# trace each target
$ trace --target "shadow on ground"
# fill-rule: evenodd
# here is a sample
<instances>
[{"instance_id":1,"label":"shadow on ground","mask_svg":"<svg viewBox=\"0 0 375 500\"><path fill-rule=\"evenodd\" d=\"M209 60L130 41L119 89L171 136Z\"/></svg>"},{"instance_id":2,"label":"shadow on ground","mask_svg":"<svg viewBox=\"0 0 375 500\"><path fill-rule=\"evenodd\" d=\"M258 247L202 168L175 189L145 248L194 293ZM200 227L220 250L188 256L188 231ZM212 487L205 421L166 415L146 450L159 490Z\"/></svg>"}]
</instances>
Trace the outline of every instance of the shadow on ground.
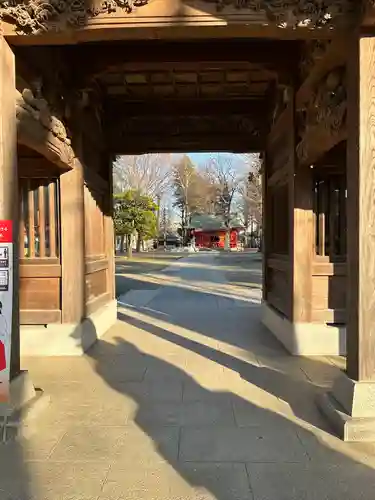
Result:
<instances>
[{"instance_id":1,"label":"shadow on ground","mask_svg":"<svg viewBox=\"0 0 375 500\"><path fill-rule=\"evenodd\" d=\"M151 439L158 458L147 461L147 456L142 457L142 450L129 450L130 457L135 452L134 460L141 462L135 467L129 467L109 478L103 492L104 498L145 499L185 499L248 500L341 499L343 494L350 498L372 500L375 483L374 470L333 449L311 430L275 412L270 411L231 392L215 392L207 390L183 370L157 357L142 353L131 343L116 337L113 344L103 340L88 354L95 362L96 371L110 387L136 402L134 421L138 428ZM129 365L126 378L113 378L113 369L110 364L119 362L120 358L134 367L138 375L140 365L145 369L142 377L129 383ZM260 368L243 367L249 384L258 384ZM212 356L207 350L200 348L200 354ZM219 357L219 361L234 366L226 359ZM178 340L168 335L169 342ZM160 335L160 331L153 330L153 334ZM263 375L272 375L266 370Z\"/></svg>"},{"instance_id":2,"label":"shadow on ground","mask_svg":"<svg viewBox=\"0 0 375 500\"><path fill-rule=\"evenodd\" d=\"M51 409L38 421L39 431L33 436L0 448L0 500L40 499L47 500L79 498L90 500L323 500L373 500L375 488L375 446L343 443L330 433L314 402L314 397L331 383L339 368L327 360L291 358L267 330L260 325L260 308L246 292L221 294L224 284L219 273L230 268L217 261L193 259L177 267L181 287L170 283L175 269L164 270L159 281L159 295L143 306L120 306L117 324L82 357L28 360L28 366L34 381L48 390L52 397ZM92 323L92 336L98 338Z\"/></svg>"}]
</instances>

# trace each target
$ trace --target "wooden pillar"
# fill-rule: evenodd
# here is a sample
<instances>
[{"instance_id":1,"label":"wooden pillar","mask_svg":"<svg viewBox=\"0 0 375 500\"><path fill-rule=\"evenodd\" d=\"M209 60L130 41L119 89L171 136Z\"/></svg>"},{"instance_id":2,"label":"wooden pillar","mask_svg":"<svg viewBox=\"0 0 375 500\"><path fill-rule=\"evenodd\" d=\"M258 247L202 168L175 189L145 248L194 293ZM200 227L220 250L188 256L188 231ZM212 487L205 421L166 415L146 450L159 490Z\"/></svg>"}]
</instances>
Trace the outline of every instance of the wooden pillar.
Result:
<instances>
[{"instance_id":1,"label":"wooden pillar","mask_svg":"<svg viewBox=\"0 0 375 500\"><path fill-rule=\"evenodd\" d=\"M353 35L348 63L348 78L347 97L348 101L347 118L348 135L347 144L347 221L347 251L348 265L347 288L347 374L341 373L334 383L332 390L323 396L319 405L343 439L347 441L375 441L375 201L375 37L364 37Z\"/></svg>"},{"instance_id":2,"label":"wooden pillar","mask_svg":"<svg viewBox=\"0 0 375 500\"><path fill-rule=\"evenodd\" d=\"M347 238L348 278L347 287L348 292L347 309L348 318L347 327L347 373L350 378L358 381L375 379L375 37L359 37L353 41L348 68L348 110L347 173L347 225Z\"/></svg>"},{"instance_id":3,"label":"wooden pillar","mask_svg":"<svg viewBox=\"0 0 375 500\"><path fill-rule=\"evenodd\" d=\"M20 373L20 348L19 301L19 260L18 186L17 157L17 136L15 90L15 60L13 52L0 33L0 220L13 220L13 305L12 328L11 369L11 379Z\"/></svg>"},{"instance_id":4,"label":"wooden pillar","mask_svg":"<svg viewBox=\"0 0 375 500\"><path fill-rule=\"evenodd\" d=\"M312 172L309 167L302 167L297 169L291 180L290 192L291 200L292 224L291 237L293 238L291 250L292 274L292 320L294 323L311 322L312 306L312 272L314 224L313 211L313 205Z\"/></svg>"},{"instance_id":5,"label":"wooden pillar","mask_svg":"<svg viewBox=\"0 0 375 500\"><path fill-rule=\"evenodd\" d=\"M108 181L108 190L104 215L105 245L106 256L108 260L107 279L107 291L111 294L111 298L115 300L115 262L114 239L113 206L113 168L112 159L108 158L105 163L106 163L108 169L108 173L107 177Z\"/></svg>"},{"instance_id":6,"label":"wooden pillar","mask_svg":"<svg viewBox=\"0 0 375 500\"><path fill-rule=\"evenodd\" d=\"M290 132L289 179L289 194L290 234L289 251L291 271L290 289L291 293L290 318L293 323L305 323L311 321L312 277L313 241L314 229L313 206L312 172L310 167L299 167L295 152L296 147L295 134L295 116L294 93L288 105Z\"/></svg>"},{"instance_id":7,"label":"wooden pillar","mask_svg":"<svg viewBox=\"0 0 375 500\"><path fill-rule=\"evenodd\" d=\"M83 168L79 160L76 159L72 170L62 175L60 179L61 233L62 289L62 323L78 323L85 317L85 240L84 207L84 187Z\"/></svg>"}]
</instances>

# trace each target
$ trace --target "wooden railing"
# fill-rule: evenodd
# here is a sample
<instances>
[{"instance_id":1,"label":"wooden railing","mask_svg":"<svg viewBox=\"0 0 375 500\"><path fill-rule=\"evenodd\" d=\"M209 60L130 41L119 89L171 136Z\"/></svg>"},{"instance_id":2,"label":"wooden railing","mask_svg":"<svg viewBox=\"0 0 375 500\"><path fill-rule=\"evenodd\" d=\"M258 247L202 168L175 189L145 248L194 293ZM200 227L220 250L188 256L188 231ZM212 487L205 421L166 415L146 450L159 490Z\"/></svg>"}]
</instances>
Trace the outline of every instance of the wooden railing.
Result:
<instances>
[{"instance_id":1,"label":"wooden railing","mask_svg":"<svg viewBox=\"0 0 375 500\"><path fill-rule=\"evenodd\" d=\"M59 238L58 229L59 225L58 216L59 212L58 207L58 185L56 179L23 179L21 182L21 208L20 225L20 246L21 258L39 258L44 259L48 258L55 259L59 257Z\"/></svg>"}]
</instances>

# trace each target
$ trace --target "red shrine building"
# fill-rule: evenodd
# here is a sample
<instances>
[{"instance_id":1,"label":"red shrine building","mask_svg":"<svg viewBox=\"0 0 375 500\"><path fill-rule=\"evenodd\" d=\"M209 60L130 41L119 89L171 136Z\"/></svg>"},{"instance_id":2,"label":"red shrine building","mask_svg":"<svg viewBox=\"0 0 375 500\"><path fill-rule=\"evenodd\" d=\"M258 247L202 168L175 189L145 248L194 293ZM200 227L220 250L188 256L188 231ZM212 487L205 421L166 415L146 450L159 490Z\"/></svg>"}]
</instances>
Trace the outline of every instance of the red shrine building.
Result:
<instances>
[{"instance_id":1,"label":"red shrine building","mask_svg":"<svg viewBox=\"0 0 375 500\"><path fill-rule=\"evenodd\" d=\"M191 236L195 238L195 245L199 248L213 248L224 249L225 245L225 237L228 230L224 222L221 218L211 215L197 215L192 217L190 225ZM245 229L238 220L232 220L230 227L230 249L236 249L239 241L239 234Z\"/></svg>"}]
</instances>

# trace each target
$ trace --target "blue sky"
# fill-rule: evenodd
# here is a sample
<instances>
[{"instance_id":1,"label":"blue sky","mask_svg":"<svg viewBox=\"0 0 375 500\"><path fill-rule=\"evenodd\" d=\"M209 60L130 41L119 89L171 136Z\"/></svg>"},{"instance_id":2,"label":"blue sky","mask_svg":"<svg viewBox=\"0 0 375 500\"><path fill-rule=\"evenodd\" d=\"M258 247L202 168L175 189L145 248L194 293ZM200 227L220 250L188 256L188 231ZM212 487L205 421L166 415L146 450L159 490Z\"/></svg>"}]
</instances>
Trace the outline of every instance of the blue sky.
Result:
<instances>
[{"instance_id":1,"label":"blue sky","mask_svg":"<svg viewBox=\"0 0 375 500\"><path fill-rule=\"evenodd\" d=\"M206 163L209 159L212 153L188 153L188 154L194 163L199 164Z\"/></svg>"},{"instance_id":2,"label":"blue sky","mask_svg":"<svg viewBox=\"0 0 375 500\"><path fill-rule=\"evenodd\" d=\"M212 155L219 155L226 158L231 159L231 165L236 168L236 167L241 170L245 168L246 166L244 161L239 154L232 153L228 152L219 152L221 153L211 152L203 153L189 152L191 153L186 153L192 160L196 165L204 165L209 160Z\"/></svg>"}]
</instances>

